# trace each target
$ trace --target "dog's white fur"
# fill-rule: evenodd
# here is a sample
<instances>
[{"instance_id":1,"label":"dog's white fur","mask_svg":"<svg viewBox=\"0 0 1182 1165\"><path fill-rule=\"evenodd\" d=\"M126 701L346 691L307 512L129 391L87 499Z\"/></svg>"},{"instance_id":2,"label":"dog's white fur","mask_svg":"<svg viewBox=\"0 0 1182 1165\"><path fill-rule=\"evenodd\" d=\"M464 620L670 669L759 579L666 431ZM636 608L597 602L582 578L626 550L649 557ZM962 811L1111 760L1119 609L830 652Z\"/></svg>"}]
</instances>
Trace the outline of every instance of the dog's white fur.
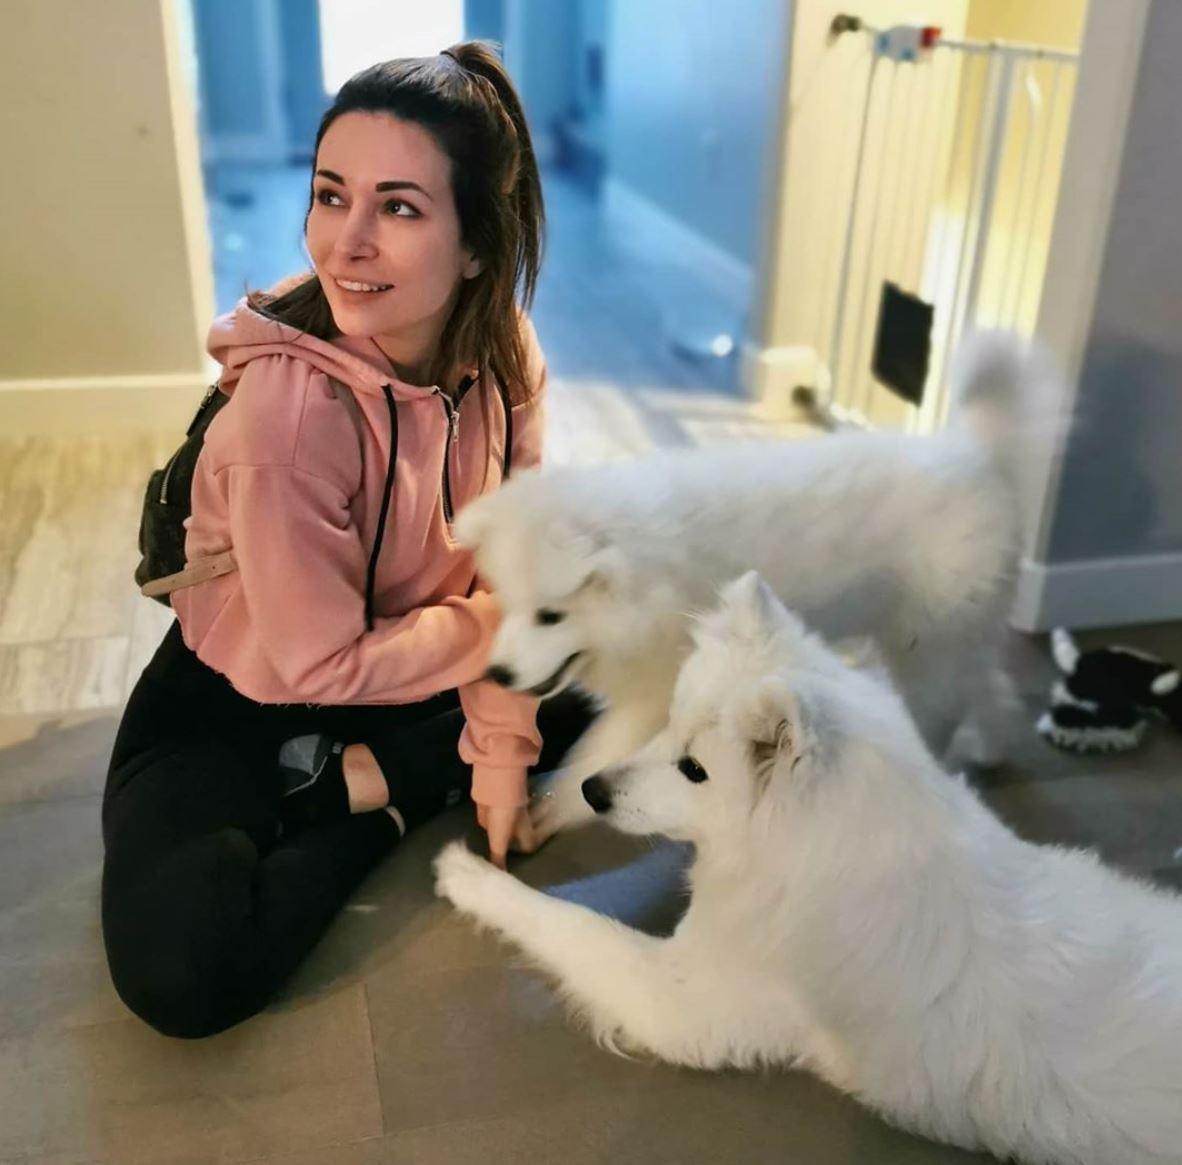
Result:
<instances>
[{"instance_id":1,"label":"dog's white fur","mask_svg":"<svg viewBox=\"0 0 1182 1165\"><path fill-rule=\"evenodd\" d=\"M474 550L481 575L493 586L505 613L490 656L515 688L550 695L574 681L602 699L606 709L565 761L565 775L535 807L534 822L542 838L588 817L577 787L582 779L632 754L665 723L675 676L688 648L688 614L709 604L722 583L753 567L780 597L828 638L869 637L932 747L942 755L971 709L977 715L967 760L993 760L1013 701L995 660L1019 539L1019 482L1033 411L1054 407L1054 373L1046 356L1010 334L971 337L953 374L958 406L949 428L934 438L862 433L662 454L631 463L524 475L468 506L457 518L456 537Z\"/></svg>"},{"instance_id":2,"label":"dog's white fur","mask_svg":"<svg viewBox=\"0 0 1182 1165\"><path fill-rule=\"evenodd\" d=\"M947 776L925 748L899 698L887 685L847 667L750 575L732 585L695 634L697 645L679 677L669 725L634 761L596 779L611 795L606 820L627 832L663 833L695 842L691 906L671 938L660 940L524 885L456 845L437 861L438 889L461 909L516 943L552 974L599 1039L680 1064L707 1068L778 1063L807 1067L904 1127L943 1141L1057 1165L1157 1165L1182 1160L1182 899L1104 868L1091 854L1024 843L995 818L961 779ZM692 783L677 765L689 755L709 777Z\"/></svg>"}]
</instances>

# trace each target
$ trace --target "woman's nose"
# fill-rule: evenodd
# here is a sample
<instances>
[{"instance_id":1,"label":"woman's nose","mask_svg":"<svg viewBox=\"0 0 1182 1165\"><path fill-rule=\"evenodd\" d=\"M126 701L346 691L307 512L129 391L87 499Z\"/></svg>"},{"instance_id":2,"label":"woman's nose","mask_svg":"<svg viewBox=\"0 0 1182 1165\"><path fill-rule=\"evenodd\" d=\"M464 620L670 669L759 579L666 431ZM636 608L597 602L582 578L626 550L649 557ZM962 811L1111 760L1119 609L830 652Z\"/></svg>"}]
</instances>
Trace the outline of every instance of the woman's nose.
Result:
<instances>
[{"instance_id":1,"label":"woman's nose","mask_svg":"<svg viewBox=\"0 0 1182 1165\"><path fill-rule=\"evenodd\" d=\"M342 229L336 240L335 249L340 257L348 259L373 257L377 250L375 241L372 220L358 207L348 216Z\"/></svg>"}]
</instances>

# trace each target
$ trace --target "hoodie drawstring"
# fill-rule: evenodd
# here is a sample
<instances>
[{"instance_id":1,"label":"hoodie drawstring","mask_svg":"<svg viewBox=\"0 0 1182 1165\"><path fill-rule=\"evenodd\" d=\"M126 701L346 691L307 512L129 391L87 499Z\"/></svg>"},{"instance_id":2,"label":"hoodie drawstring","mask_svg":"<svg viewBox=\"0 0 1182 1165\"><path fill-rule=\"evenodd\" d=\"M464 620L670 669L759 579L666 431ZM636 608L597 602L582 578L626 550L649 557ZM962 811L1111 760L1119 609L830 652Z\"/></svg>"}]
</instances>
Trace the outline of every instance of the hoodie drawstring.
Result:
<instances>
[{"instance_id":1,"label":"hoodie drawstring","mask_svg":"<svg viewBox=\"0 0 1182 1165\"><path fill-rule=\"evenodd\" d=\"M512 410L508 390L504 383L498 377L496 384L502 405L504 418L504 445L502 461L502 479L508 479L511 468L513 432Z\"/></svg>"},{"instance_id":2,"label":"hoodie drawstring","mask_svg":"<svg viewBox=\"0 0 1182 1165\"><path fill-rule=\"evenodd\" d=\"M395 475L398 446L398 421L396 405L390 385L382 385L383 392L390 417L391 436L389 457L382 502L379 514L374 544L368 564L365 603L365 620L367 632L374 629L374 595L376 571L387 521ZM507 479L511 471L513 431L512 409L508 391L503 382L498 379L496 383L503 410L505 435L502 459L502 478Z\"/></svg>"},{"instance_id":3,"label":"hoodie drawstring","mask_svg":"<svg viewBox=\"0 0 1182 1165\"><path fill-rule=\"evenodd\" d=\"M365 618L367 631L372 631L374 627L374 594L376 571L387 520L395 474L398 443L398 422L396 405L390 385L382 386L390 417L391 435L389 457L382 503L379 514L374 544L368 565L365 604Z\"/></svg>"}]
</instances>

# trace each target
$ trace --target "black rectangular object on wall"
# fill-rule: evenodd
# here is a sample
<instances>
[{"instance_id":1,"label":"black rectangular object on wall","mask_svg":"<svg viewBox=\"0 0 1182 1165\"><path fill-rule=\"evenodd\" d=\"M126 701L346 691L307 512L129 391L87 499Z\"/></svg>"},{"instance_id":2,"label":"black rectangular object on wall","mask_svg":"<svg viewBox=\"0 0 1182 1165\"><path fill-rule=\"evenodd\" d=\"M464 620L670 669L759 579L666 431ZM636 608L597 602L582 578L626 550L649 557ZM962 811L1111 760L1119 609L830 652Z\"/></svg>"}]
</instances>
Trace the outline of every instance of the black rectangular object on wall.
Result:
<instances>
[{"instance_id":1,"label":"black rectangular object on wall","mask_svg":"<svg viewBox=\"0 0 1182 1165\"><path fill-rule=\"evenodd\" d=\"M903 399L915 405L921 404L929 369L934 308L917 296L903 290L889 280L883 283L872 361L872 371L877 380Z\"/></svg>"}]
</instances>

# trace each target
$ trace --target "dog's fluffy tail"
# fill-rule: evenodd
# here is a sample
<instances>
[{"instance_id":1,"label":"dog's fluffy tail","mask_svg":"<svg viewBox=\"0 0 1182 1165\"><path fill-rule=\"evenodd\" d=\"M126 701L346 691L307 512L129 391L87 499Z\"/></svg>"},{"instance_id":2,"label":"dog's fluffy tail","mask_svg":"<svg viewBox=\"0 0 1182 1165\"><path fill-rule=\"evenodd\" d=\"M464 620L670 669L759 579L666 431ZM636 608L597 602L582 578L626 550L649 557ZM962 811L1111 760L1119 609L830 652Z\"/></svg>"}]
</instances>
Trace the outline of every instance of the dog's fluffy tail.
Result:
<instances>
[{"instance_id":1,"label":"dog's fluffy tail","mask_svg":"<svg viewBox=\"0 0 1182 1165\"><path fill-rule=\"evenodd\" d=\"M1053 358L1043 344L1008 331L978 331L966 334L950 370L955 406L953 423L966 427L988 450L1002 474L1021 498L1030 498L1063 427L1066 398L1062 378Z\"/></svg>"}]
</instances>

